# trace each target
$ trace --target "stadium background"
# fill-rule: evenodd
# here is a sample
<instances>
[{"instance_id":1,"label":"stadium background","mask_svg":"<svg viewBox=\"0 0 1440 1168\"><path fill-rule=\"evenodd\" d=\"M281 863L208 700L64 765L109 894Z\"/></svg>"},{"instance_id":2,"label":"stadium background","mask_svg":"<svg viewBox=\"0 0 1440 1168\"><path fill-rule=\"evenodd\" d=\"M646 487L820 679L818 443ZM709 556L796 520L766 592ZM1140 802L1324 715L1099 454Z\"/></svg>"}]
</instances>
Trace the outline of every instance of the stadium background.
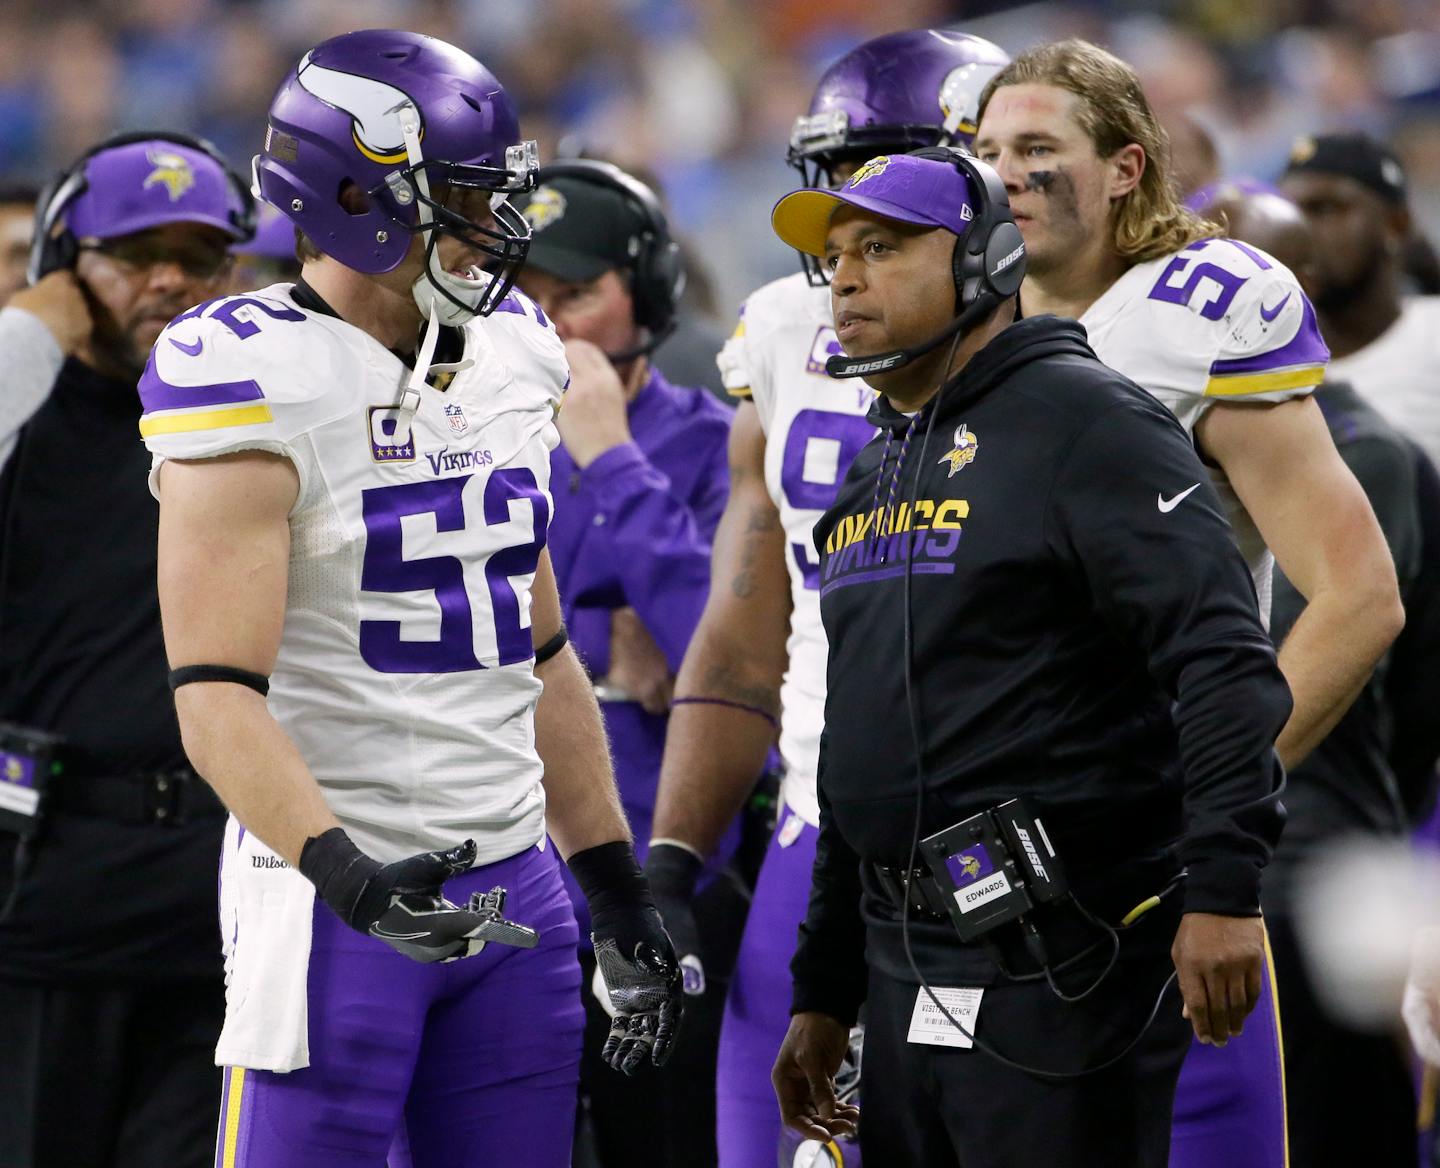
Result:
<instances>
[{"instance_id":1,"label":"stadium background","mask_svg":"<svg viewBox=\"0 0 1440 1168\"><path fill-rule=\"evenodd\" d=\"M336 0L111 0L88 4L6 0L0 6L0 178L42 180L95 141L117 130L160 127L201 132L242 167L260 143L266 107L279 80L309 44L352 28L387 26L430 32L467 48L493 69L517 100L526 134L538 138L546 161L559 151L597 153L656 174L710 279L706 306L727 319L749 289L793 269L794 260L765 227L773 201L795 184L783 158L791 124L825 65L864 39L896 29L953 23L1015 52L1072 33L1102 42L1136 66L1161 117L1185 110L1215 135L1224 174L1273 178L1297 135L1324 129L1363 129L1390 139L1408 166L1418 224L1433 238L1440 234L1440 2L1433 0L1163 0L1015 5L996 0L957 4L928 0Z\"/></svg>"}]
</instances>

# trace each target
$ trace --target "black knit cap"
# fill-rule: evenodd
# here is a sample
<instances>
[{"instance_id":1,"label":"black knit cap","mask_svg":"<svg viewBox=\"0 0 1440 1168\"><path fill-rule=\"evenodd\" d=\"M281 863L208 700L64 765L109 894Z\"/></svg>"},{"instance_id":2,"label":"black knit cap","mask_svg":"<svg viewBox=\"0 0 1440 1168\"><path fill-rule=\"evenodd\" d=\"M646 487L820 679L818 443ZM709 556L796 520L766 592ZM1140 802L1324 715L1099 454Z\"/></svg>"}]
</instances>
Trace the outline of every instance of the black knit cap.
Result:
<instances>
[{"instance_id":1,"label":"black knit cap","mask_svg":"<svg viewBox=\"0 0 1440 1168\"><path fill-rule=\"evenodd\" d=\"M1304 172L1340 175L1351 178L1374 192L1393 207L1404 207L1407 199L1407 182L1404 170L1398 158L1387 145L1367 135L1359 133L1338 133L1303 137L1293 144L1285 175Z\"/></svg>"}]
</instances>

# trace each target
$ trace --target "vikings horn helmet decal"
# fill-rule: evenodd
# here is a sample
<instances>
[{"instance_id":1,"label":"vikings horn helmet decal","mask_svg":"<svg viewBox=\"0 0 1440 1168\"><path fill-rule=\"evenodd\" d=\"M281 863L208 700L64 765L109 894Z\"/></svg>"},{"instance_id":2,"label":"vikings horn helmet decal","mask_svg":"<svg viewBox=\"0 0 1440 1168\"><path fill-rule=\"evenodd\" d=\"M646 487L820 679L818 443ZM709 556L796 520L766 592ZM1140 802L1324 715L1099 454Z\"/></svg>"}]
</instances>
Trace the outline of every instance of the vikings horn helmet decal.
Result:
<instances>
[{"instance_id":1,"label":"vikings horn helmet decal","mask_svg":"<svg viewBox=\"0 0 1440 1168\"><path fill-rule=\"evenodd\" d=\"M417 234L425 243L426 300L444 298L460 315L487 314L502 302L529 248L530 227L503 195L534 188L538 157L534 142L521 140L515 108L497 78L469 54L436 38L395 30L368 30L338 36L312 48L282 83L270 108L264 151L253 162L256 193L298 226L319 250L354 270L373 275L394 270L406 257ZM457 277L442 270L434 251L441 236L457 238L483 257L474 285L463 300L452 288ZM341 204L342 196L356 188L365 195L362 206Z\"/></svg>"},{"instance_id":2,"label":"vikings horn helmet decal","mask_svg":"<svg viewBox=\"0 0 1440 1168\"><path fill-rule=\"evenodd\" d=\"M303 58L297 69L297 80L302 87L319 99L350 114L353 120L353 138L355 146L366 157L377 163L399 163L407 161L407 151L398 110L411 102L405 92L378 80L326 68L313 62L313 51Z\"/></svg>"},{"instance_id":3,"label":"vikings horn helmet decal","mask_svg":"<svg viewBox=\"0 0 1440 1168\"><path fill-rule=\"evenodd\" d=\"M956 145L968 150L973 139L979 95L990 78L1010 61L1006 52L985 39L945 29L920 29L888 34L865 42L830 66L817 85L808 113L795 121L786 161L798 170L806 188L831 187L830 169L838 164L935 145ZM801 262L812 285L827 282L816 258L802 255Z\"/></svg>"}]
</instances>

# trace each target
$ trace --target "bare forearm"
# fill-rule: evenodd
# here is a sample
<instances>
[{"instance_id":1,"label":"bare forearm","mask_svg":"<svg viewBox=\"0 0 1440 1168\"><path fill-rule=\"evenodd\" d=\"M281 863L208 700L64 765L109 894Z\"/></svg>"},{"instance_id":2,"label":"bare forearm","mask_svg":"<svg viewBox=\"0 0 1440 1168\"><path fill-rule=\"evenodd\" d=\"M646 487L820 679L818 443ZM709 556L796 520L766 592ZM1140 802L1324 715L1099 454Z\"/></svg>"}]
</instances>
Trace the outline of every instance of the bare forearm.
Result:
<instances>
[{"instance_id":1,"label":"bare forearm","mask_svg":"<svg viewBox=\"0 0 1440 1168\"><path fill-rule=\"evenodd\" d=\"M1352 595L1337 591L1317 593L1307 604L1279 652L1278 661L1292 692L1294 708L1275 745L1285 767L1293 768L1321 743L1343 716L1367 682L1376 664L1403 625L1403 612L1394 594L1380 589L1379 595Z\"/></svg>"},{"instance_id":2,"label":"bare forearm","mask_svg":"<svg viewBox=\"0 0 1440 1168\"><path fill-rule=\"evenodd\" d=\"M289 863L297 867L305 841L339 824L295 745L269 713L263 697L243 687L224 683L186 685L177 691L177 707L186 754L243 826Z\"/></svg>"},{"instance_id":3,"label":"bare forearm","mask_svg":"<svg viewBox=\"0 0 1440 1168\"><path fill-rule=\"evenodd\" d=\"M536 746L543 763L549 831L564 858L600 844L631 838L614 780L600 711L589 683L572 649L567 647L536 670L545 687L536 710Z\"/></svg>"},{"instance_id":4,"label":"bare forearm","mask_svg":"<svg viewBox=\"0 0 1440 1168\"><path fill-rule=\"evenodd\" d=\"M672 710L663 759L652 838L678 840L705 857L711 854L752 788L775 738L779 713L778 678L764 676L744 664L744 654L730 651L708 636L703 625L676 682L677 705Z\"/></svg>"}]
</instances>

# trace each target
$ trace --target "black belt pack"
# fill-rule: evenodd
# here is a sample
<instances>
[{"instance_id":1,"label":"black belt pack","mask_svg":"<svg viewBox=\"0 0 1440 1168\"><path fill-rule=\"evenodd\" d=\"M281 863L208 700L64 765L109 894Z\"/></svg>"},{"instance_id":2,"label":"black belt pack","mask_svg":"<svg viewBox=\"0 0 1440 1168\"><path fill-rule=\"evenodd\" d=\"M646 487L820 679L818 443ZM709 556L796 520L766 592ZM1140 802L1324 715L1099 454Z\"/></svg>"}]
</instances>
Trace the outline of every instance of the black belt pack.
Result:
<instances>
[{"instance_id":1,"label":"black belt pack","mask_svg":"<svg viewBox=\"0 0 1440 1168\"><path fill-rule=\"evenodd\" d=\"M0 831L27 837L34 833L44 803L50 791L52 779L59 773L61 764L56 757L61 741L56 735L0 721Z\"/></svg>"},{"instance_id":2,"label":"black belt pack","mask_svg":"<svg viewBox=\"0 0 1440 1168\"><path fill-rule=\"evenodd\" d=\"M103 819L126 826L179 827L196 820L223 817L226 813L223 804L204 780L188 768L117 776L66 776L66 781L56 786L48 805L54 811Z\"/></svg>"},{"instance_id":3,"label":"black belt pack","mask_svg":"<svg viewBox=\"0 0 1440 1168\"><path fill-rule=\"evenodd\" d=\"M1068 884L1042 823L1022 799L1016 798L973 816L920 841L921 852L941 892L952 923L963 942L974 940L1001 924L1025 916L1038 904L1055 901L1068 894Z\"/></svg>"}]
</instances>

